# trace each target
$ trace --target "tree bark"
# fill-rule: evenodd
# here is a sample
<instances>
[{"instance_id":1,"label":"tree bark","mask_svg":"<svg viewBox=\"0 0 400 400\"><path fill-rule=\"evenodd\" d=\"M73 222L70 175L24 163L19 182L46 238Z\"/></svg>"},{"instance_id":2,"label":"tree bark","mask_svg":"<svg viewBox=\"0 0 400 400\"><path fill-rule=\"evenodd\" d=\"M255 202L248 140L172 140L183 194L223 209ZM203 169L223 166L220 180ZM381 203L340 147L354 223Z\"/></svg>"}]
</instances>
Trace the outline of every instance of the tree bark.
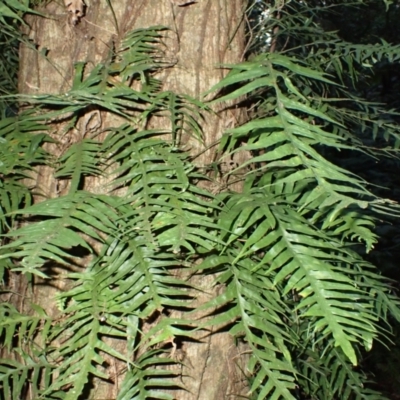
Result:
<instances>
[{"instance_id":1,"label":"tree bark","mask_svg":"<svg viewBox=\"0 0 400 400\"><path fill-rule=\"evenodd\" d=\"M20 54L21 61L19 79L20 93L40 94L45 93L62 93L70 88L75 62L84 61L89 69L106 60L111 50L118 45L126 33L134 29L160 25L170 28L166 41L167 49L166 58L170 60L171 67L164 70L161 77L165 89L199 98L203 93L222 78L226 72L220 65L241 61L244 49L244 27L243 20L245 0L203 0L181 7L168 0L119 0L111 3L113 7L112 13L107 1L91 0L87 5L85 16L72 26L65 8L57 2L51 2L42 10L49 18L33 16L28 18L30 40L37 45L36 51L23 45ZM188 390L171 391L177 400L235 399L245 395L247 386L242 372L245 368L243 364L242 349L235 346L230 336L223 329L219 332L203 332L198 334L195 341L181 344L184 355L181 381ZM187 137L185 146L197 157L193 161L200 167L213 163L215 155L214 143L221 137L224 130L234 125L242 118L239 109L217 110L214 116L208 116L203 126L204 144ZM63 277L67 271L58 269L51 283L37 280L32 301L43 306L51 316L56 317L58 311L50 301L57 291L65 290L69 284ZM54 171L47 167L40 167L36 184L37 201L63 195L67 187L54 177ZM95 399L116 399L119 384L124 376L112 371L120 368L110 361L109 382L94 381L90 396ZM47 149L57 157L75 140L73 129L61 136L63 121L56 121L51 124L51 134L60 143L47 145ZM193 277L193 283L204 290L204 295L196 297L198 305L210 299L213 276L205 277ZM102 110L97 115L100 131L120 123L119 118ZM105 182L97 178L85 180L85 190L101 192ZM124 343L116 342L112 345L123 350ZM81 116L79 123L84 123L85 116ZM155 128L161 121L152 121ZM83 268L87 261L85 257L82 261ZM192 318L202 317L199 313Z\"/></svg>"}]
</instances>

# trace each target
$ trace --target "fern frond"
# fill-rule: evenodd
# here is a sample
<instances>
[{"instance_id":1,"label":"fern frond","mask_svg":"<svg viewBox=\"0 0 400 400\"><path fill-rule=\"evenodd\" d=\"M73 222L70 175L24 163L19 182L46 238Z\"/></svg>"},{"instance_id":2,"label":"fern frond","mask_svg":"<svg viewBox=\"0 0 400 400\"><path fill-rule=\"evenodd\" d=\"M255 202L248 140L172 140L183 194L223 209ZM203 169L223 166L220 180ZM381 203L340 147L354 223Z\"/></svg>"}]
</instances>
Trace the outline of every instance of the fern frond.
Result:
<instances>
[{"instance_id":1,"label":"fern frond","mask_svg":"<svg viewBox=\"0 0 400 400\"><path fill-rule=\"evenodd\" d=\"M73 257L72 253L67 251L79 246L91 253L92 247L80 236L78 232L85 234L100 242L104 241L100 234L111 234L117 231L115 223L119 216L113 208L120 201L101 195L96 196L85 192L76 192L72 195L53 199L36 204L14 212L14 214L25 214L33 217L44 216L48 218L18 228L7 233L7 237L15 239L10 243L2 247L4 253L0 255L0 260L9 257L21 259L20 265L12 269L20 271L36 274L42 277L47 277L40 269L47 261L56 262L64 265L69 263Z\"/></svg>"},{"instance_id":2,"label":"fern frond","mask_svg":"<svg viewBox=\"0 0 400 400\"><path fill-rule=\"evenodd\" d=\"M194 245L200 246L211 251L215 242L219 241L214 233L218 228L212 218L212 213L215 206L204 200L212 198L210 194L194 186L191 181L195 179L204 179L194 172L194 167L188 162L187 157L165 141L154 137L160 133L156 131L137 131L126 124L119 129L111 131L104 143L104 153L109 154L109 161L121 164L114 170L115 178L112 183L113 189L123 187L127 188L124 203L128 208L123 211L124 217L134 229L139 231L147 237L148 244L152 243L159 246L167 246L175 253L186 252L195 253Z\"/></svg>"},{"instance_id":3,"label":"fern frond","mask_svg":"<svg viewBox=\"0 0 400 400\"><path fill-rule=\"evenodd\" d=\"M295 308L302 318L309 319L309 329L321 338L332 337L335 346L341 347L352 363L357 364L354 347L356 343L368 345L377 335L377 316L370 305L370 291L354 284L363 274L362 270L355 270L353 266L359 262L359 257L345 249L331 238L313 227L296 212L287 207L280 206L267 198L258 202L257 198L238 200L241 196L237 195L229 202L222 220L229 231L228 242L233 242L234 238L243 242L241 249L234 261L235 263L251 257L259 257L260 261L254 265L252 271L265 271L266 276L272 276L274 285L281 286L283 295L296 292L301 299ZM378 280L370 284L376 287Z\"/></svg>"},{"instance_id":4,"label":"fern frond","mask_svg":"<svg viewBox=\"0 0 400 400\"><path fill-rule=\"evenodd\" d=\"M168 357L169 350L200 327L191 318L191 311L209 310L209 320L202 326L227 326L233 336L245 342L251 354L247 369L250 391L254 398L293 399L302 395L319 399L350 398L378 398L374 391L364 388L367 378L356 368L362 346L369 351L373 342L388 334L380 325L392 316L400 320L400 303L387 282L349 246L362 241L370 251L377 240L376 215L397 215L399 206L384 199L342 160L331 154L357 152L365 157L386 152L369 146L365 137L382 137L389 143L399 141L399 130L390 118L380 114L379 105L366 103L336 83L350 82L354 89L360 76L360 66L397 58L398 47L386 45L367 47L340 42L335 34L326 34L322 47L311 14L318 10L302 2L269 2L272 24L279 26L283 37L298 29L300 35L291 42L286 55L273 52L255 57L251 61L227 66L232 72L211 90L223 93L216 101L252 102L253 119L226 132L220 146L227 157L246 150L252 157L238 168L250 168L242 193L222 193L218 198L195 185L207 178L199 174L187 155L179 149L181 135L202 139L201 124L208 107L189 96L164 91L156 73L175 63L164 51L165 27L153 27L128 33L120 46L111 47L106 59L89 71L85 63L76 63L71 90L62 95L19 96L40 108L0 122L0 212L3 245L0 252L1 267L46 278L46 266L74 264L76 254L91 254L89 267L65 275L74 284L57 296L58 318L52 321L32 304L33 316L23 315L8 305L1 305L0 335L16 359L0 360L0 381L7 397L23 397L27 384L38 399L75 399L85 394L94 380L113 380L104 364L107 356L127 366L118 399L173 398L157 389L176 389L178 373L166 369L177 362ZM71 179L70 194L32 205L28 191L16 188L35 166L49 163L41 144L50 140L46 135L46 124L54 118L70 119L68 130L91 109L100 109L125 119L123 126L109 128L103 143L82 137L51 165L56 165L55 177ZM193 270L217 274L216 282L225 290L207 303L192 310L197 291L184 280ZM81 191L85 176L99 176L110 172L105 195ZM301 5L305 13L298 17L307 24L285 30L284 21L296 22L289 8L297 9ZM159 116L166 122L164 131L148 129ZM348 107L340 103L342 96L352 104ZM34 344L28 352L24 340ZM112 347L116 340L125 346Z\"/></svg>"},{"instance_id":5,"label":"fern frond","mask_svg":"<svg viewBox=\"0 0 400 400\"><path fill-rule=\"evenodd\" d=\"M107 110L124 118L134 124L143 127L151 116L166 115L171 122L172 141L178 143L182 134L189 134L202 141L202 130L200 124L202 117L200 110L208 109L205 104L190 96L160 91L161 86L152 74L159 69L164 67L172 61L166 59L161 49L162 45L162 32L167 30L163 27L154 27L130 32L122 44L121 49L114 49L108 56L107 60L93 68L89 73L85 73L86 63L80 62L75 64L75 72L71 89L63 95L42 95L30 96L28 101L40 104L41 108L61 107L64 115L76 115L83 110L95 107ZM38 118L60 117L60 111L41 116ZM137 90L132 87L133 81L141 84L141 88Z\"/></svg>"},{"instance_id":6,"label":"fern frond","mask_svg":"<svg viewBox=\"0 0 400 400\"><path fill-rule=\"evenodd\" d=\"M231 334L245 341L250 348L252 354L248 367L251 383L251 392L255 394L258 399L263 399L267 396L294 400L293 391L296 371L293 367L288 345L293 339L287 329L282 317L285 313L285 308L279 297L279 293L274 287L273 283L263 274L253 271L255 265L248 258L236 261L240 257L236 256L211 256L197 268L201 270L216 269L222 273L218 280L221 284L226 285L224 293L199 308L225 309L223 313L217 313L206 325L232 324Z\"/></svg>"},{"instance_id":7,"label":"fern frond","mask_svg":"<svg viewBox=\"0 0 400 400\"><path fill-rule=\"evenodd\" d=\"M149 358L153 354L152 347L157 344L171 343L176 336L187 336L191 333L187 330L188 322L184 320L170 319L161 314L165 307L171 308L184 306L183 299L191 297L182 289L186 286L184 282L171 276L168 271L179 267L179 262L167 254L153 253L144 240L139 237L124 244L115 242L99 260L95 261L88 272L70 275L78 280L74 288L57 296L61 310L66 317L53 336L53 340L59 336L63 343L56 352L63 360L55 372L66 378L53 383L48 392L54 392L67 385L70 389L66 398L74 398L74 393L80 393L88 382L95 376L104 379L110 378L98 368L103 364L102 351L128 364L128 376L141 376L138 385L153 386L148 380L151 371L142 371L135 359L135 352L140 345L142 349L147 349L143 358ZM162 317L155 327L139 339L138 334L141 330L138 324L138 319L145 320L157 313ZM121 353L108 345L106 338L125 338L128 347L126 353ZM152 364L163 364L167 360L152 358ZM127 377L129 390L133 390L131 381ZM71 338L68 332L73 332ZM162 371L157 372L162 376Z\"/></svg>"},{"instance_id":8,"label":"fern frond","mask_svg":"<svg viewBox=\"0 0 400 400\"><path fill-rule=\"evenodd\" d=\"M171 60L166 60L163 50L163 44L162 40L165 33L169 30L165 27L159 26L155 26L144 29L133 30L126 35L117 51L116 59L116 63L111 66L111 73L117 75L121 78L122 82L131 81L140 78L142 85L147 85L149 78L147 73L156 71L170 64Z\"/></svg>"},{"instance_id":9,"label":"fern frond","mask_svg":"<svg viewBox=\"0 0 400 400\"><path fill-rule=\"evenodd\" d=\"M304 179L314 186L307 197L303 197L303 207L323 208L335 206L334 213L338 213L344 208L353 203L364 209L368 206L368 202L359 198L363 196L368 199L375 198L365 187L365 183L359 178L328 161L315 150L314 146L321 143L337 148L348 148L343 138L326 131L315 123L315 119L335 123L327 114L307 105L308 101L293 84L290 74L304 76L324 82L329 82L321 73L297 64L293 61L277 54L242 65L232 66L234 73L228 76L213 88L228 87L234 83L242 82L243 86L218 100L231 100L259 89L271 88L275 91L277 104L274 115L261 119L255 119L240 127L229 131L230 136L228 149L234 149L238 140L244 136L251 137L250 143L232 152L247 151L261 153L247 162L241 167L256 163L261 166L260 171L270 170L287 171L285 176L281 176L274 184L290 184ZM280 79L282 81L290 95L285 94L281 87ZM278 67L288 68L288 72L281 72ZM246 83L250 78L252 82ZM250 77L248 71L252 71ZM308 122L310 118L313 122Z\"/></svg>"},{"instance_id":10,"label":"fern frond","mask_svg":"<svg viewBox=\"0 0 400 400\"><path fill-rule=\"evenodd\" d=\"M34 397L38 398L44 384L50 380L55 366L47 359L46 352L47 341L52 322L51 318L47 316L44 310L39 306L32 304L33 315L25 315L18 312L16 308L10 304L4 303L0 303L0 335L2 338L2 347L3 355L8 357L0 359L0 376L1 396L5 399L15 399L19 398L21 393L25 393L29 389Z\"/></svg>"},{"instance_id":11,"label":"fern frond","mask_svg":"<svg viewBox=\"0 0 400 400\"><path fill-rule=\"evenodd\" d=\"M130 368L126 373L124 381L122 382L120 391L116 400L127 400L136 399L138 400L148 398L156 399L173 400L173 396L161 391L155 390L155 388L159 388L172 389L177 387L177 384L170 379L178 375L178 374L170 370L164 370L159 367L171 364L171 360L164 357L157 357L157 354L161 351L153 350L140 357L136 362L137 364L137 368Z\"/></svg>"},{"instance_id":12,"label":"fern frond","mask_svg":"<svg viewBox=\"0 0 400 400\"><path fill-rule=\"evenodd\" d=\"M3 339L2 342L3 346L10 352L15 345L15 340L18 339L18 347L22 349L27 348L32 342L37 335L41 335L41 341L44 343L47 339L47 333L51 322L51 318L47 316L44 310L40 307L38 305L32 304L32 308L36 313L33 315L25 315L20 313L13 305L5 303L0 303L0 313L1 317L0 322L0 334Z\"/></svg>"},{"instance_id":13,"label":"fern frond","mask_svg":"<svg viewBox=\"0 0 400 400\"><path fill-rule=\"evenodd\" d=\"M35 122L31 111L27 111L17 116L1 119L0 124L0 173L3 177L14 177L21 178L27 176L27 171L31 170L35 165L46 163L48 159L48 155L41 146L43 143L52 141L50 137L46 134L48 127L43 123Z\"/></svg>"},{"instance_id":14,"label":"fern frond","mask_svg":"<svg viewBox=\"0 0 400 400\"><path fill-rule=\"evenodd\" d=\"M336 349L325 349L323 355L315 349L307 348L304 354L300 356L295 360L299 371L298 377L304 393L314 399L334 399L339 396L345 398L353 398L358 400L365 399L378 400L380 399L387 400L387 397L376 391L368 388L368 379L362 372L356 370L347 362L346 358L340 350Z\"/></svg>"},{"instance_id":15,"label":"fern frond","mask_svg":"<svg viewBox=\"0 0 400 400\"><path fill-rule=\"evenodd\" d=\"M69 193L73 193L74 191L78 190L84 176L99 176L103 175L101 167L100 153L101 145L98 141L87 139L83 139L69 147L67 151L58 159L59 166L56 170L54 176L56 178L71 178Z\"/></svg>"},{"instance_id":16,"label":"fern frond","mask_svg":"<svg viewBox=\"0 0 400 400\"><path fill-rule=\"evenodd\" d=\"M51 379L51 375L54 369L54 366L47 362L45 358L41 357L35 360L26 353L20 350L19 355L23 360L23 362L19 362L11 359L0 359L0 376L1 392L2 398L15 400L19 399L21 394L27 393L30 389L30 393L37 399L42 399L41 395L43 383L41 382L47 382Z\"/></svg>"}]
</instances>

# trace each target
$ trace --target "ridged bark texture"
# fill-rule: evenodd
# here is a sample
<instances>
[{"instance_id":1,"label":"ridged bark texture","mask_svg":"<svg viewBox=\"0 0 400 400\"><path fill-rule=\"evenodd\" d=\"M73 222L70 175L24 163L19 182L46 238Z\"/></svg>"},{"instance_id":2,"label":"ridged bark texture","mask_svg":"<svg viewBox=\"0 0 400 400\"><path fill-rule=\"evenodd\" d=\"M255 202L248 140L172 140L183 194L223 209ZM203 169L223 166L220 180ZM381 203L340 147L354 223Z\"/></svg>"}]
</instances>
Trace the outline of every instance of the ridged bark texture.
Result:
<instances>
[{"instance_id":1,"label":"ridged bark texture","mask_svg":"<svg viewBox=\"0 0 400 400\"><path fill-rule=\"evenodd\" d=\"M113 13L107 0L86 0L86 15L74 26L70 24L69 17L61 2L51 2L42 10L49 18L31 17L27 21L30 27L29 36L37 46L36 51L24 46L20 49L21 65L19 79L20 93L62 93L70 88L75 62L82 61L87 63L88 69L104 61L128 31L158 25L169 27L166 58L171 59L171 67L165 70L161 77L165 89L198 97L224 76L228 72L219 65L241 62L244 49L244 0L199 0L195 3L180 7L169 0L125 0L111 1ZM183 343L181 349L184 356L180 385L184 384L188 391L173 391L175 398L181 400L206 400L235 399L246 394L246 383L241 369L245 369L241 352L246 353L239 347L235 346L230 336L223 329L219 332L200 332L194 341ZM215 115L209 115L203 126L205 143L201 144L192 138L186 138L186 147L194 154L201 154L193 161L200 166L213 162L216 149L212 145L220 138L224 130L235 125L243 117L238 109L227 110L216 110ZM56 292L69 286L63 279L64 271L58 270L52 282L37 282L32 295L35 302L45 307L50 315L57 315L57 310L51 300ZM94 381L89 397L95 399L113 399L117 397L119 383L123 377L123 367L110 360L109 372L110 382ZM62 183L54 178L52 169L42 167L39 172L39 178L35 184L39 197L47 198L61 196L67 190L68 182ZM78 123L76 133L72 131L61 137L63 121L53 121L51 133L60 143L48 145L48 150L57 156L79 137L79 124L85 124L84 114ZM207 300L213 295L210 289L214 276L205 277L192 277L192 283L203 288L205 293L197 296L198 305ZM100 130L119 123L118 118L101 110L97 115ZM85 180L85 189L101 193L104 183L98 178ZM162 119L151 121L152 127L161 127ZM112 345L123 351L124 343L115 341ZM82 268L88 261L82 258ZM202 318L199 313L192 318Z\"/></svg>"}]
</instances>

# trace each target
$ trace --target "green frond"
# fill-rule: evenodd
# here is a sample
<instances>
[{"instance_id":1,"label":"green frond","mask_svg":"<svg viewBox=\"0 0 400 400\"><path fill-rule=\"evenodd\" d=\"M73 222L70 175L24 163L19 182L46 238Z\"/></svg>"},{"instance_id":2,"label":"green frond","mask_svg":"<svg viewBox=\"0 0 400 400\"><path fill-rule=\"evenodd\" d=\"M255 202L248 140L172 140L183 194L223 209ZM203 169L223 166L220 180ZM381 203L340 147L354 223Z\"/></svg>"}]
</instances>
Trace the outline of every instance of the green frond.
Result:
<instances>
[{"instance_id":1,"label":"green frond","mask_svg":"<svg viewBox=\"0 0 400 400\"><path fill-rule=\"evenodd\" d=\"M155 26L144 29L139 29L128 32L122 42L120 47L117 51L116 58L116 63L111 65L111 73L119 76L123 82L139 78L144 86L148 83L149 76L144 73L153 72L168 66L171 61L165 59L163 50L164 46L162 40L165 34L169 30L165 27L159 26Z\"/></svg>"},{"instance_id":2,"label":"green frond","mask_svg":"<svg viewBox=\"0 0 400 400\"><path fill-rule=\"evenodd\" d=\"M145 385L151 391L152 386L157 386L158 378L153 385L148 378L155 373L138 363L134 356L138 346L148 349L143 356L147 360L145 366L164 364L167 360L151 357L154 353L152 346L159 344L172 343L176 336L188 336L187 321L168 318L162 314L164 307L184 307L183 298L191 298L182 288L187 285L167 272L179 267L179 262L171 255L160 253L153 253L138 233L137 240L133 239L126 243L116 242L109 247L99 260L95 261L87 272L69 275L77 280L75 287L64 293L59 293L58 300L60 309L65 316L51 338L61 340L62 344L56 351L63 360L55 373L66 378L55 381L48 390L49 394L65 386L71 387L66 398L75 398L94 376L104 379L110 378L99 369L103 362L101 351L128 364L126 390L143 393ZM160 321L138 343L139 319L145 320L159 313ZM120 353L109 346L104 339L116 337L125 339L128 346L127 352L131 356ZM157 369L157 374L161 376L163 372ZM137 382L133 388L132 378ZM173 364L174 360L169 360L168 364ZM179 328L181 324L185 329Z\"/></svg>"},{"instance_id":3,"label":"green frond","mask_svg":"<svg viewBox=\"0 0 400 400\"><path fill-rule=\"evenodd\" d=\"M75 257L67 250L75 249L80 246L88 252L92 252L92 248L82 237L78 232L85 234L100 242L104 241L100 234L112 234L117 230L115 223L119 216L114 209L120 200L110 197L82 192L76 192L71 195L52 199L12 212L16 214L30 215L31 219L41 216L47 218L22 226L7 233L7 238L15 238L12 242L2 247L2 253L0 259L10 257L14 259L20 259L20 266L16 266L12 270L36 274L45 278L46 274L40 270L47 261L56 262L66 266Z\"/></svg>"},{"instance_id":4,"label":"green frond","mask_svg":"<svg viewBox=\"0 0 400 400\"><path fill-rule=\"evenodd\" d=\"M205 199L213 198L210 194L194 186L191 181L200 177L194 172L194 167L188 162L187 157L166 141L156 138L160 133L156 131L137 131L130 126L126 125L117 130L111 131L104 143L104 153L110 155L109 161L120 164L113 172L115 178L112 183L113 189L123 187L127 188L124 203L126 208L122 211L131 226L134 224L136 230L147 237L148 242L162 247L166 246L176 254L183 252L195 253L194 246L200 246L210 251L218 240L215 233L218 228L212 218L212 211L216 208Z\"/></svg>"},{"instance_id":5,"label":"green frond","mask_svg":"<svg viewBox=\"0 0 400 400\"><path fill-rule=\"evenodd\" d=\"M345 399L353 398L359 400L363 399L386 400L387 398L377 391L372 390L367 387L368 381L367 377L361 372L356 370L347 362L346 358L340 350L336 349L331 349L322 353L308 348L305 352L296 359L296 363L300 373L298 376L304 392L313 399L334 399L338 397Z\"/></svg>"},{"instance_id":6,"label":"green frond","mask_svg":"<svg viewBox=\"0 0 400 400\"><path fill-rule=\"evenodd\" d=\"M64 337L61 346L57 349L57 353L63 358L56 368L54 372L58 378L53 380L52 384L44 391L43 395L48 396L66 387L71 388L67 392L65 398L71 400L76 398L78 393L82 392L90 377L95 376L105 379L109 377L98 368L105 362L98 352L110 353L113 357L120 354L100 341L100 336L106 334L111 334L115 335L118 331L114 329L101 327L99 319L77 312L71 322L64 325L62 329L68 336L68 332L75 332L70 339Z\"/></svg>"},{"instance_id":7,"label":"green frond","mask_svg":"<svg viewBox=\"0 0 400 400\"><path fill-rule=\"evenodd\" d=\"M20 397L20 393L24 393L28 388L27 382L34 396L38 398L43 386L43 382L48 382L54 369L54 365L48 361L45 352L45 348L52 322L43 309L35 304L32 304L33 315L26 315L19 313L15 307L10 304L4 303L0 303L0 335L2 338L2 350L4 355L12 355L12 357L0 359L0 377L1 395L8 399L16 399Z\"/></svg>"},{"instance_id":8,"label":"green frond","mask_svg":"<svg viewBox=\"0 0 400 400\"><path fill-rule=\"evenodd\" d=\"M82 182L83 176L99 176L103 175L101 167L100 153L101 145L98 141L87 139L83 139L69 147L67 151L58 159L59 166L56 170L54 176L56 178L63 178L65 179L70 178L71 180L69 192L72 193L78 189Z\"/></svg>"},{"instance_id":9,"label":"green frond","mask_svg":"<svg viewBox=\"0 0 400 400\"><path fill-rule=\"evenodd\" d=\"M199 309L223 309L224 311L215 315L206 325L231 325L230 334L246 342L251 350L252 355L248 365L249 379L252 383L251 390L260 400L270 396L274 398L295 399L292 392L295 387L295 378L296 372L292 365L291 357L287 346L293 340L282 318L286 312L285 307L279 297L279 293L269 279L258 272L253 272L254 263L247 259L236 262L237 256L211 256L197 268L201 270L214 269L218 267L221 273L219 282L226 287L224 293L204 305Z\"/></svg>"},{"instance_id":10,"label":"green frond","mask_svg":"<svg viewBox=\"0 0 400 400\"><path fill-rule=\"evenodd\" d=\"M378 242L378 235L374 233L375 223L375 219L367 215L354 211L349 211L342 216L340 215L332 222L328 215L322 225L323 231L330 227L330 233L335 236L342 238L343 242L351 241L352 242L358 241L366 244L366 252L372 251L374 244ZM316 217L315 220L319 220Z\"/></svg>"},{"instance_id":11,"label":"green frond","mask_svg":"<svg viewBox=\"0 0 400 400\"><path fill-rule=\"evenodd\" d=\"M0 382L2 391L1 392L3 398L12 399L12 400L20 398L20 394L28 392L28 381L29 383L29 389L34 397L38 399L43 398L41 395L42 380L48 382L53 371L54 366L47 362L43 356L36 360L20 350L19 355L23 360L23 362L19 362L11 359L4 360L0 359Z\"/></svg>"},{"instance_id":12,"label":"green frond","mask_svg":"<svg viewBox=\"0 0 400 400\"><path fill-rule=\"evenodd\" d=\"M20 179L27 176L27 171L32 169L36 165L46 163L48 156L41 146L45 142L51 141L50 137L46 135L48 128L44 123L35 123L31 112L27 112L17 116L5 118L0 120L0 173L3 179L6 177L16 177Z\"/></svg>"},{"instance_id":13,"label":"green frond","mask_svg":"<svg viewBox=\"0 0 400 400\"><path fill-rule=\"evenodd\" d=\"M13 179L8 179L4 181L0 181L0 233L4 233L7 229L9 227L13 225L12 220L12 216L10 219L10 214L15 211L23 204L29 205L31 202L31 194L28 189L17 180Z\"/></svg>"},{"instance_id":14,"label":"green frond","mask_svg":"<svg viewBox=\"0 0 400 400\"><path fill-rule=\"evenodd\" d=\"M262 273L274 280L274 286L281 289L283 296L294 292L300 299L295 308L300 317L309 320L308 329L318 338L332 338L334 347L340 347L353 364L357 363L355 348L356 344L364 345L368 348L373 339L377 337L378 330L377 325L378 316L371 306L371 289L366 287L365 283L355 284L355 282L363 281L367 266L355 268L360 261L359 257L313 226L296 212L265 197L257 201L257 197L248 198L237 195L232 198L221 218L227 231L231 232L227 239L228 243L241 242L238 253L233 262L235 264L256 256L260 260L252 268L253 272ZM379 275L371 275L371 286L376 288L381 285Z\"/></svg>"},{"instance_id":15,"label":"green frond","mask_svg":"<svg viewBox=\"0 0 400 400\"><path fill-rule=\"evenodd\" d=\"M130 400L135 399L139 400L148 398L155 399L173 400L174 397L161 391L156 391L155 388L175 389L178 385L170 379L178 375L178 374L170 370L164 370L159 367L171 364L171 360L164 357L157 357L157 354L161 351L153 350L140 357L136 362L137 364L137 368L130 368L127 372L124 381L122 382L120 391L116 400Z\"/></svg>"},{"instance_id":16,"label":"green frond","mask_svg":"<svg viewBox=\"0 0 400 400\"><path fill-rule=\"evenodd\" d=\"M29 13L32 14L36 14L41 15L28 6L27 2L21 2L17 0L3 0L1 5L0 12L1 10L0 17L0 21L2 25L6 27L10 27L10 24L7 18L10 18L18 21L23 24L25 23L22 18L23 14Z\"/></svg>"},{"instance_id":17,"label":"green frond","mask_svg":"<svg viewBox=\"0 0 400 400\"><path fill-rule=\"evenodd\" d=\"M319 154L315 148L319 143L339 149L349 148L342 137L331 133L323 129L323 122L318 124L318 120L336 124L326 113L310 106L309 100L301 94L292 81L291 75L298 76L306 76L316 80L329 82L320 72L299 65L294 61L279 55L263 57L255 61L232 66L233 72L213 88L214 90L241 82L243 86L220 98L219 101L234 99L253 92L257 89L261 90L274 89L276 97L276 108L273 114L264 118L254 119L240 127L227 131L228 138L224 141L224 145L233 152L250 151L256 155L238 168L260 164L258 171L267 171L287 172L271 183L276 185L289 184L307 180L310 186L308 196L303 196L302 207L307 208L322 208L335 206L333 216L353 203L364 209L368 206L367 199L373 199L374 195L365 189L365 184L360 178L333 164ZM236 149L237 143L245 137L250 139L248 143ZM283 67L288 70L282 71L277 67ZM360 200L363 196L367 200Z\"/></svg>"},{"instance_id":18,"label":"green frond","mask_svg":"<svg viewBox=\"0 0 400 400\"><path fill-rule=\"evenodd\" d=\"M1 317L0 322L0 334L3 339L2 342L3 346L10 352L15 345L15 339L18 339L18 347L22 349L26 349L32 344L32 340L38 335L42 335L41 339L44 343L47 339L46 334L48 331L51 320L42 308L35 304L31 304L32 310L36 313L33 315L25 315L20 313L13 305L5 303L0 303L0 313ZM35 351L33 347L31 350Z\"/></svg>"},{"instance_id":19,"label":"green frond","mask_svg":"<svg viewBox=\"0 0 400 400\"><path fill-rule=\"evenodd\" d=\"M106 60L93 68L90 72L86 72L86 64L82 62L76 63L72 87L67 93L60 95L40 95L30 96L26 99L31 103L50 108L54 106L61 107L64 115L72 114L77 115L80 111L95 107L107 110L120 116L136 125L145 126L149 117L156 115L166 115L170 120L171 125L170 130L173 142L178 143L182 134L188 134L202 141L202 129L200 123L203 117L200 111L208 109L204 103L185 94L179 95L169 91L163 92L159 90L161 86L153 76L154 71L167 66L170 62L163 57L161 37L165 27L154 27L130 32L122 44L121 49L113 49ZM40 115L40 118L60 117L61 111ZM141 83L141 90L136 90L131 87L134 80ZM132 116L139 111L138 116Z\"/></svg>"},{"instance_id":20,"label":"green frond","mask_svg":"<svg viewBox=\"0 0 400 400\"><path fill-rule=\"evenodd\" d=\"M357 87L378 65L399 60L399 46L384 42L372 45L346 43L335 33L324 32L316 20L321 10L307 2L255 2L252 7L269 7L269 16L262 25L273 41L269 52L256 55L249 61L223 66L231 72L205 94L219 93L211 103L228 102L229 106L248 107L250 120L225 132L219 147L223 158L246 152L245 162L229 174L247 169L240 193L223 192L216 196L197 185L207 181L180 147L183 137L203 141L202 124L211 110L201 100L164 90L158 72L177 63L168 58L164 39L169 32L164 26L130 31L119 45L111 46L107 57L91 69L83 61L75 64L72 88L64 94L9 97L11 102L24 101L33 108L0 121L0 276L15 272L47 278L46 271L56 265L64 268L69 287L54 298L59 313L52 321L39 306L24 304L31 311L25 315L6 303L0 305L0 332L7 358L0 360L1 395L11 399L22 398L28 389L34 398L76 400L89 391L94 381L114 379L105 367L106 356L125 365L117 399L173 399L162 390L186 390L178 383L182 368L172 356L178 341L190 338L194 330L225 327L236 340L245 343L250 354L245 373L252 399L384 399L368 386L369 376L362 371L363 352L371 350L374 342L388 340L390 319L400 320L400 302L390 281L360 255L372 251L379 238L377 228L384 218L397 218L400 210L396 202L380 197L382 181L371 185L361 170L354 168L354 153L365 159L394 155L400 142L397 114L360 97ZM35 166L52 167L54 178L68 181L68 194L33 203L32 189L24 186L25 178L35 178ZM77 127L81 135L58 159L50 159L42 146L48 141L47 124L62 117L66 132ZM215 274L218 295L193 310L197 289L184 280L192 273ZM113 113L125 122L108 129L102 142L96 140L97 130L79 124L91 110ZM12 15L19 24L28 9L25 1L4 0L0 24ZM109 183L90 192L83 191L86 176L101 176ZM193 321L192 312L208 311L206 322ZM70 270L82 255L88 258L88 267ZM153 117L165 120L164 129L150 129ZM112 347L113 340L125 346Z\"/></svg>"}]
</instances>

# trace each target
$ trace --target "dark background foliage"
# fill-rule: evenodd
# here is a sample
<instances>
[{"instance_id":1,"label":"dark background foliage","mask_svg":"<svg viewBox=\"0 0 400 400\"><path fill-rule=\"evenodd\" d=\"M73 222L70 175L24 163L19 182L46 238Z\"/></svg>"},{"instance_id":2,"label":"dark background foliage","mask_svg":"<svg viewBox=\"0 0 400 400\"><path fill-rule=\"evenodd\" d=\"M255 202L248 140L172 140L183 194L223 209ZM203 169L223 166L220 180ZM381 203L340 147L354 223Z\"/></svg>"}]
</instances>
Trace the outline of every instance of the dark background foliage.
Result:
<instances>
[{"instance_id":1,"label":"dark background foliage","mask_svg":"<svg viewBox=\"0 0 400 400\"><path fill-rule=\"evenodd\" d=\"M355 2L323 1L309 1L310 8L307 12L310 20L319 25L320 29L309 29L303 26L296 26L296 32L283 33L279 40L287 46L300 47L296 52L301 55L301 43L326 39L339 38L354 44L372 45L383 41L396 45L400 45L400 2L394 1L389 5L376 1ZM355 71L348 75L343 85L353 94L362 97L373 103L379 103L378 107L383 118L397 125L400 121L400 67L399 58L388 55L372 65L353 64ZM370 189L379 195L400 202L400 161L398 157L382 157L378 159L353 151L332 152L328 155L330 159L361 176L371 183ZM398 372L400 368L400 325L393 321L395 326L393 339L394 345L389 347L381 343L377 344L370 353L366 354L362 366L369 374L374 386L392 399L400 399L400 377ZM400 286L400 225L397 219L388 218L376 227L380 238L372 253L365 256L377 266L385 276L395 280L394 286L399 294ZM304 8L296 1L290 13L286 18L295 18ZM387 142L382 138L373 143L382 150L387 148ZM355 126L359 137L368 142L361 127ZM396 138L389 142L397 148ZM359 108L354 104L354 109Z\"/></svg>"}]
</instances>

